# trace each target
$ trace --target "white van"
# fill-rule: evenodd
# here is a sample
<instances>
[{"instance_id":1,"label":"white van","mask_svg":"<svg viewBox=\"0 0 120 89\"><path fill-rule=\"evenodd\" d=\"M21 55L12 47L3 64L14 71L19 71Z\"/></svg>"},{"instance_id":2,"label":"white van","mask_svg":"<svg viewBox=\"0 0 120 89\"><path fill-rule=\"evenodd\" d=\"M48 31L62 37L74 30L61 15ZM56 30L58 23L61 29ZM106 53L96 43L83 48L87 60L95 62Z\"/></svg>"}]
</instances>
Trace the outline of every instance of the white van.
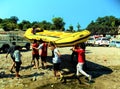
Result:
<instances>
[{"instance_id":1,"label":"white van","mask_svg":"<svg viewBox=\"0 0 120 89\"><path fill-rule=\"evenodd\" d=\"M109 46L109 42L110 42L108 38L104 37L99 37L101 38L97 38L95 42L95 45L98 46Z\"/></svg>"}]
</instances>

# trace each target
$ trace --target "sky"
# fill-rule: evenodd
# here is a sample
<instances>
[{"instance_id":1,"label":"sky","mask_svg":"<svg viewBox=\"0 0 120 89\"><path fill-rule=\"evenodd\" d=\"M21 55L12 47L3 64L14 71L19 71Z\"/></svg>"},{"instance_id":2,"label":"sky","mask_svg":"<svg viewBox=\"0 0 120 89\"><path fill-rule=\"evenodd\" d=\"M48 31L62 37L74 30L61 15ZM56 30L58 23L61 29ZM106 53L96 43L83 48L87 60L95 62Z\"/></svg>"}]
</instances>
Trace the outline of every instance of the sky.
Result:
<instances>
[{"instance_id":1,"label":"sky","mask_svg":"<svg viewBox=\"0 0 120 89\"><path fill-rule=\"evenodd\" d=\"M27 20L31 22L35 21L39 21L40 22L44 20L45 20L48 22L52 22L52 18L57 17L61 17L66 24L65 23L65 28L68 29L71 25L75 28L73 29L77 29L77 24L79 23L81 27L81 29L85 29L93 19L94 22L98 17L111 16L111 15L117 17L115 18L120 18L120 0L0 0L0 18L4 19L5 18L9 18L12 16L16 16L19 18L19 22L22 22L22 20Z\"/></svg>"}]
</instances>

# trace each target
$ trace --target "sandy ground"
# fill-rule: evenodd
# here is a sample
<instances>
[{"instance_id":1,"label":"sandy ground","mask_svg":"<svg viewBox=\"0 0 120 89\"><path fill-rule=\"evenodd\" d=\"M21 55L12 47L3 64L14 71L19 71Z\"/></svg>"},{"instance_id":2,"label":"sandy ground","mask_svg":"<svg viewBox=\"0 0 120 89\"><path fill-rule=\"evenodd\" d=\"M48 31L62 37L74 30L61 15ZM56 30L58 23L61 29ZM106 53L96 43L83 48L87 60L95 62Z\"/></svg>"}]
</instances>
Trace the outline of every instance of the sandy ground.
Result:
<instances>
[{"instance_id":1,"label":"sandy ground","mask_svg":"<svg viewBox=\"0 0 120 89\"><path fill-rule=\"evenodd\" d=\"M87 70L85 71L93 76L94 83L93 81L91 84L87 83L87 81L85 77L83 76L80 77L82 84L79 84L78 80L74 77L75 71L75 64L76 60L75 60L72 62L71 63L70 56L71 54L70 47L66 47L64 48L59 48L63 58L62 61L62 66L61 64L62 72L65 77L63 81L62 82L58 80L54 80L52 69L51 56L51 52L52 51L48 50L48 62L49 68L44 70L45 69L33 69L31 65L30 66L31 56L31 51L26 51L24 50L20 53L22 53L22 60L23 62L20 73L21 74L21 78L19 79L17 79L13 76L15 76L14 72L12 75L9 71L9 67L10 67L12 62L10 58L10 55L6 60L5 55L7 54L0 54L0 89L42 89L80 89L78 88L85 89L120 89L120 48L116 48L110 47L112 48L106 47L87 47L86 50Z\"/></svg>"}]
</instances>

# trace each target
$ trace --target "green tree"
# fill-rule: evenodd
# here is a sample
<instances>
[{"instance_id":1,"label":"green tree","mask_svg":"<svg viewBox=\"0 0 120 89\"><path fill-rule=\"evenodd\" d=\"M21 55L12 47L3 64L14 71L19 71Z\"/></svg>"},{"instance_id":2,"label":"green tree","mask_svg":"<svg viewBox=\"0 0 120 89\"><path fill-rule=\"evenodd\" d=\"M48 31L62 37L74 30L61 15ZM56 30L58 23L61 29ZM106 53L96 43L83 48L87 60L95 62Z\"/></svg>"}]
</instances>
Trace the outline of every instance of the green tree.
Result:
<instances>
[{"instance_id":1,"label":"green tree","mask_svg":"<svg viewBox=\"0 0 120 89\"><path fill-rule=\"evenodd\" d=\"M80 31L80 27L81 27L79 23L77 25L77 30Z\"/></svg>"},{"instance_id":2,"label":"green tree","mask_svg":"<svg viewBox=\"0 0 120 89\"><path fill-rule=\"evenodd\" d=\"M17 24L18 19L19 21L18 17L14 16L11 16L10 19L10 21L16 24Z\"/></svg>"},{"instance_id":3,"label":"green tree","mask_svg":"<svg viewBox=\"0 0 120 89\"><path fill-rule=\"evenodd\" d=\"M71 25L69 27L69 31L71 32L75 31L73 29L75 28Z\"/></svg>"},{"instance_id":4,"label":"green tree","mask_svg":"<svg viewBox=\"0 0 120 89\"><path fill-rule=\"evenodd\" d=\"M6 31L14 31L14 30L16 27L17 26L13 23L7 22L6 23L2 23L2 28Z\"/></svg>"},{"instance_id":5,"label":"green tree","mask_svg":"<svg viewBox=\"0 0 120 89\"><path fill-rule=\"evenodd\" d=\"M87 29L91 31L92 34L116 34L116 30L120 23L120 20L119 19L114 17L115 16L107 16L103 17L98 17L96 21L94 22L92 21L87 27Z\"/></svg>"},{"instance_id":6,"label":"green tree","mask_svg":"<svg viewBox=\"0 0 120 89\"><path fill-rule=\"evenodd\" d=\"M25 30L31 27L31 23L29 21L25 20L23 20L19 25L19 29L24 30Z\"/></svg>"},{"instance_id":7,"label":"green tree","mask_svg":"<svg viewBox=\"0 0 120 89\"><path fill-rule=\"evenodd\" d=\"M3 20L0 18L0 24L1 24Z\"/></svg>"},{"instance_id":8,"label":"green tree","mask_svg":"<svg viewBox=\"0 0 120 89\"><path fill-rule=\"evenodd\" d=\"M14 23L10 20L12 19L7 18L3 19L3 20L1 24L1 27L6 31L14 31L15 28L17 28L17 24Z\"/></svg>"},{"instance_id":9,"label":"green tree","mask_svg":"<svg viewBox=\"0 0 120 89\"><path fill-rule=\"evenodd\" d=\"M65 23L61 17L56 17L52 19L53 25L54 25L56 30L60 30L64 28Z\"/></svg>"},{"instance_id":10,"label":"green tree","mask_svg":"<svg viewBox=\"0 0 120 89\"><path fill-rule=\"evenodd\" d=\"M51 30L55 30L56 29L55 25L52 24L50 27Z\"/></svg>"},{"instance_id":11,"label":"green tree","mask_svg":"<svg viewBox=\"0 0 120 89\"><path fill-rule=\"evenodd\" d=\"M52 24L51 23L46 21L47 20L42 20L44 21L40 22L40 26L42 29L49 30Z\"/></svg>"},{"instance_id":12,"label":"green tree","mask_svg":"<svg viewBox=\"0 0 120 89\"><path fill-rule=\"evenodd\" d=\"M3 21L0 17L0 28L2 28L2 21Z\"/></svg>"},{"instance_id":13,"label":"green tree","mask_svg":"<svg viewBox=\"0 0 120 89\"><path fill-rule=\"evenodd\" d=\"M32 28L33 26L38 27L40 27L40 22L35 21L31 23Z\"/></svg>"}]
</instances>

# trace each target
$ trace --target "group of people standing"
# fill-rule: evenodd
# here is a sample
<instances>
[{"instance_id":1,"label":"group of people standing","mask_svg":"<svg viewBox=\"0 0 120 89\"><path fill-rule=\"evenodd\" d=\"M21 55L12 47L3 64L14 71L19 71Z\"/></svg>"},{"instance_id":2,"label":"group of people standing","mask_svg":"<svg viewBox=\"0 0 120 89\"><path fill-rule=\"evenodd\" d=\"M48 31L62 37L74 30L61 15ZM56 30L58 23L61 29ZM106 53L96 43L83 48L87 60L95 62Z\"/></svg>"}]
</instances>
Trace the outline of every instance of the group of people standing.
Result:
<instances>
[{"instance_id":1,"label":"group of people standing","mask_svg":"<svg viewBox=\"0 0 120 89\"><path fill-rule=\"evenodd\" d=\"M31 65L34 65L34 69L35 68L39 69L39 59L41 59L41 65L43 66L40 66L44 69L48 68L47 67L47 53L48 47L50 48L53 54L52 59L53 65L53 69L55 78L58 78L58 76L61 80L63 77L63 76L61 72L60 71L61 58L61 54L57 48L57 45L56 47L55 43L52 42L48 43L44 42L41 38L39 41L35 40L33 42L31 46L32 46L32 56ZM76 72L76 76L79 77L79 73L83 74L84 76L88 77L89 81L91 81L92 76L88 74L83 70L83 66L85 63L85 48L84 48L82 43L78 44L76 44L72 49L73 52L72 57L74 53L75 54L77 55L77 59L78 63L77 61ZM11 54L11 58L13 59L13 64L10 70L12 72L13 72L12 70L15 66L16 64L16 77L20 77L19 73L20 67L20 66L22 63L21 59L20 48L19 46L15 46L15 43L13 43L13 45L9 50L6 56L6 59L9 53Z\"/></svg>"},{"instance_id":2,"label":"group of people standing","mask_svg":"<svg viewBox=\"0 0 120 89\"><path fill-rule=\"evenodd\" d=\"M32 44L32 61L31 61L31 65L33 62L34 68L37 68L38 69L39 68L39 57L41 59L41 65L42 65L42 68L47 68L46 58L47 58L47 46L49 45L42 40L40 39L37 43L37 40L34 40ZM35 60L35 59L37 59ZM36 62L35 62L36 61Z\"/></svg>"},{"instance_id":3,"label":"group of people standing","mask_svg":"<svg viewBox=\"0 0 120 89\"><path fill-rule=\"evenodd\" d=\"M35 66L33 67L38 69L39 67L39 57L41 60L41 64L43 69L46 69L47 67L47 60L46 62L47 58L47 52L48 46L50 48L53 54L52 55L53 61L52 59L53 65L53 69L55 78L59 77L58 76L62 79L63 76L62 75L60 71L60 65L61 61L60 57L61 55L55 44L52 42L48 43L44 42L41 38L37 43L37 40L34 40L32 44L32 59L31 63L35 64L33 65Z\"/></svg>"}]
</instances>

